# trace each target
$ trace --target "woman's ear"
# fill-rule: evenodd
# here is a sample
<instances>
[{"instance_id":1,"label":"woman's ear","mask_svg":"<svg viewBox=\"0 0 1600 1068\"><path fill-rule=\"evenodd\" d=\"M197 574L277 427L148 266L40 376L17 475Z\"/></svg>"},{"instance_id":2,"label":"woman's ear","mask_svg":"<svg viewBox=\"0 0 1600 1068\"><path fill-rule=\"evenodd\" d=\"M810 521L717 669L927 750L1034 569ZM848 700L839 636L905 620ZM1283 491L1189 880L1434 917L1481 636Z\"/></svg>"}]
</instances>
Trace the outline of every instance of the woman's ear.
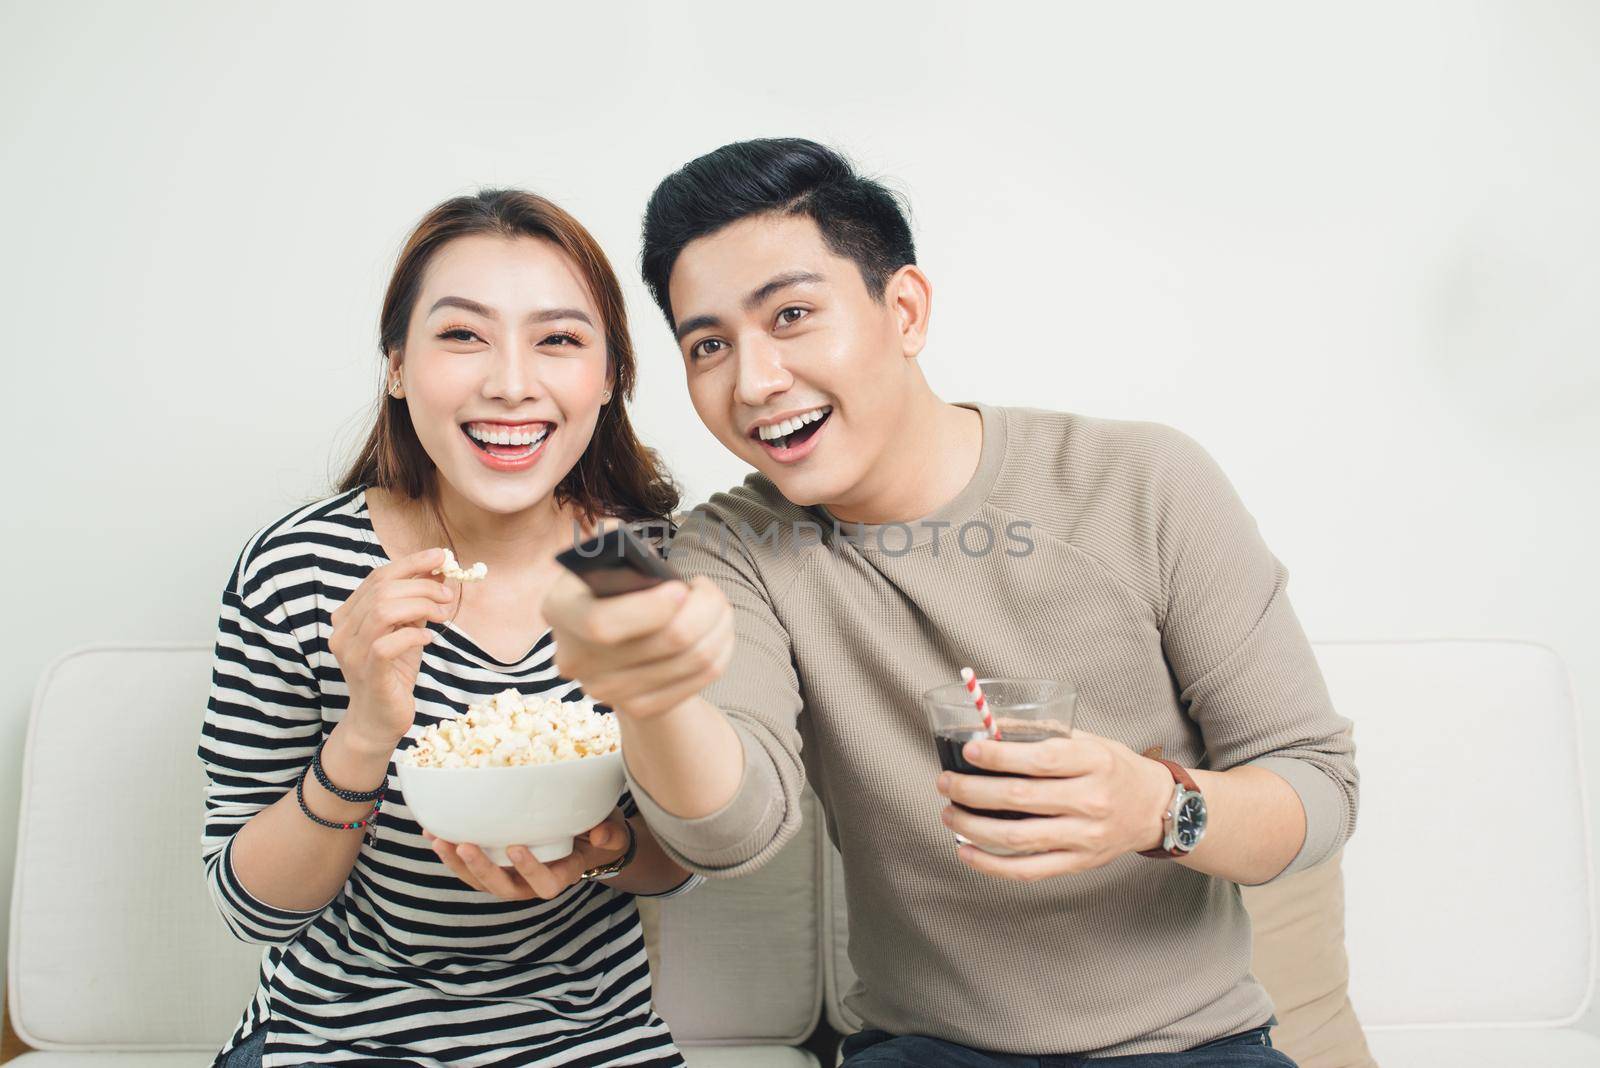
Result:
<instances>
[{"instance_id":1,"label":"woman's ear","mask_svg":"<svg viewBox=\"0 0 1600 1068\"><path fill-rule=\"evenodd\" d=\"M384 391L391 397L401 400L404 396L404 389L401 372L402 362L402 353L400 349L396 348L389 351L385 379Z\"/></svg>"},{"instance_id":2,"label":"woman's ear","mask_svg":"<svg viewBox=\"0 0 1600 1068\"><path fill-rule=\"evenodd\" d=\"M931 282L915 264L908 264L897 271L885 284L884 301L895 314L897 330L900 336L903 354L909 359L916 358L925 346L931 309Z\"/></svg>"}]
</instances>

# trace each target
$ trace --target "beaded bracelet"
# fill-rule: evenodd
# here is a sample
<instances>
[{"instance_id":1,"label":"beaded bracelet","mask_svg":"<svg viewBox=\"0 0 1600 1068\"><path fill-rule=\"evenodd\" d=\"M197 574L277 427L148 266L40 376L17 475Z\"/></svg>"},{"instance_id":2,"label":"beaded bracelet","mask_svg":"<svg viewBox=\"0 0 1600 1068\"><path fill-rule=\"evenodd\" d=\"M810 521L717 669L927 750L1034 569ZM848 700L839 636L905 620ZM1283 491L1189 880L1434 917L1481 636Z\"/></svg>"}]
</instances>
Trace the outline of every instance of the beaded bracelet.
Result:
<instances>
[{"instance_id":1,"label":"beaded bracelet","mask_svg":"<svg viewBox=\"0 0 1600 1068\"><path fill-rule=\"evenodd\" d=\"M304 796L304 786L306 775L303 771L296 783L296 797L302 812L315 823L335 830L344 830L368 828L370 834L381 809L382 797L378 797L374 802L372 810L361 820L349 822L341 822L324 819L311 811Z\"/></svg>"},{"instance_id":2,"label":"beaded bracelet","mask_svg":"<svg viewBox=\"0 0 1600 1068\"><path fill-rule=\"evenodd\" d=\"M311 763L311 769L320 785L328 792L348 802L364 802L378 800L384 794L384 785L380 784L377 788L369 791L355 791L342 789L334 785L327 775L322 765L321 754L327 740L325 737L317 748Z\"/></svg>"}]
</instances>

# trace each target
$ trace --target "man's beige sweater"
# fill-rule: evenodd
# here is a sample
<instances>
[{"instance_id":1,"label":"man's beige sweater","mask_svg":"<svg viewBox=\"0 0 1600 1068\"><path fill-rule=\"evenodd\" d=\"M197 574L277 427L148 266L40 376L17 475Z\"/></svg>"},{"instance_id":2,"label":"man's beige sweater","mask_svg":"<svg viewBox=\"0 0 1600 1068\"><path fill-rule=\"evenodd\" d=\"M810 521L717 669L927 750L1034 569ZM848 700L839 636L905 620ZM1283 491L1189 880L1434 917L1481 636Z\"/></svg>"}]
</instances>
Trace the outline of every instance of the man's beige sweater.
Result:
<instances>
[{"instance_id":1,"label":"man's beige sweater","mask_svg":"<svg viewBox=\"0 0 1600 1068\"><path fill-rule=\"evenodd\" d=\"M684 573L712 576L734 604L738 648L730 669L704 695L728 715L745 747L743 782L724 810L693 821L671 817L635 782L634 796L664 847L687 866L711 876L735 876L761 867L797 829L803 785L814 786L846 872L851 960L861 980L846 1000L870 1026L1013 1053L1110 1055L1179 1051L1268 1021L1273 1005L1250 973L1251 933L1237 886L1170 862L1128 855L1095 872L1026 884L987 877L962 865L940 816L937 754L917 697L970 664L983 676L1049 677L1077 686L1076 727L1142 750L1157 744L1184 766L1223 770L1249 763L1282 775L1303 801L1308 832L1291 872L1326 860L1352 833L1359 796L1348 722L1334 713L1317 664L1285 593L1286 575L1223 474L1201 447L1170 427L1043 411L970 405L982 414L982 454L970 484L940 511L913 524L864 527L836 524L824 509L793 506L759 475L697 509L672 543L671 560Z\"/></svg>"}]
</instances>

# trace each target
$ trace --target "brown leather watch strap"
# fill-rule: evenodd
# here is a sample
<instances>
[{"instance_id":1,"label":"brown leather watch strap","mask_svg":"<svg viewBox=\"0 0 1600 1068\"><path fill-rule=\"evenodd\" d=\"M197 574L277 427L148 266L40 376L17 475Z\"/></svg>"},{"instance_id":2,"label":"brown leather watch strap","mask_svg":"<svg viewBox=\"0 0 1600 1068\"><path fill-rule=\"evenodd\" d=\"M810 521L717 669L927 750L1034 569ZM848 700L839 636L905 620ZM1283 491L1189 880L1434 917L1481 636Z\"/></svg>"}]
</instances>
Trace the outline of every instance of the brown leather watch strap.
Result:
<instances>
[{"instance_id":1,"label":"brown leather watch strap","mask_svg":"<svg viewBox=\"0 0 1600 1068\"><path fill-rule=\"evenodd\" d=\"M1142 755L1165 765L1175 781L1189 791L1198 793L1200 789L1186 769L1174 762L1165 759L1162 754L1163 750L1161 746L1155 746L1145 751ZM1174 847L1170 849L1157 848L1152 850L1140 851L1138 855L1154 858L1174 858L1188 855L1182 850Z\"/></svg>"},{"instance_id":2,"label":"brown leather watch strap","mask_svg":"<svg viewBox=\"0 0 1600 1068\"><path fill-rule=\"evenodd\" d=\"M1155 746L1145 751L1142 755L1165 765L1169 770L1177 782L1182 784L1186 790L1199 793L1200 789L1187 770L1180 765L1164 758L1162 746Z\"/></svg>"}]
</instances>

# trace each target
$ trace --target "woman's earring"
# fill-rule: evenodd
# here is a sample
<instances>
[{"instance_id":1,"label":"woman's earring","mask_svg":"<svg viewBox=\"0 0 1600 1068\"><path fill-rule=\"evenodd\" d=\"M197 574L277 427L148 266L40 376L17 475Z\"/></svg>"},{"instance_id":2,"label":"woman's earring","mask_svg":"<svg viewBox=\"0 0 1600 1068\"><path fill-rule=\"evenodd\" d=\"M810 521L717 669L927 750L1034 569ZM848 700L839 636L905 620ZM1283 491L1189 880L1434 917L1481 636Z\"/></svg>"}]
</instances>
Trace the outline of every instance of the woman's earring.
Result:
<instances>
[{"instance_id":1,"label":"woman's earring","mask_svg":"<svg viewBox=\"0 0 1600 1068\"><path fill-rule=\"evenodd\" d=\"M399 378L397 376L391 379L388 390L389 396L395 399L401 399L403 396L403 392Z\"/></svg>"},{"instance_id":2,"label":"woman's earring","mask_svg":"<svg viewBox=\"0 0 1600 1068\"><path fill-rule=\"evenodd\" d=\"M612 394L611 390L606 390L602 395L602 404L607 403L610 401Z\"/></svg>"}]
</instances>

